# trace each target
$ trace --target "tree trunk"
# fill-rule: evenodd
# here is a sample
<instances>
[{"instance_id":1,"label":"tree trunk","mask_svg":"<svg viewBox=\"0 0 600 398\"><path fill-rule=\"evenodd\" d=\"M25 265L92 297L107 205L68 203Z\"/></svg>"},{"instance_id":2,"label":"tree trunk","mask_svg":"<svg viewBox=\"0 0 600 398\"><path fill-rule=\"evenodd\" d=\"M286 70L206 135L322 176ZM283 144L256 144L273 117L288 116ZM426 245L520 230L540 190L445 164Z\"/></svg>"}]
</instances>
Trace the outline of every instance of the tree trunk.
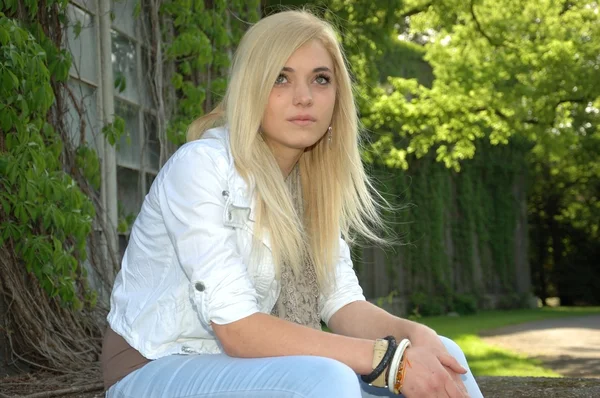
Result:
<instances>
[{"instance_id":1,"label":"tree trunk","mask_svg":"<svg viewBox=\"0 0 600 398\"><path fill-rule=\"evenodd\" d=\"M545 264L547 256L547 235L545 231L545 222L544 222L538 212L537 222L539 233L537 243L537 255L538 259L537 263L538 273L538 285L540 289L540 298L543 306L546 306L547 292L546 274L545 269Z\"/></svg>"},{"instance_id":2,"label":"tree trunk","mask_svg":"<svg viewBox=\"0 0 600 398\"><path fill-rule=\"evenodd\" d=\"M7 375L8 357L8 351L9 353L8 345L7 336L6 338L7 327L5 314L7 313L7 309L6 302L4 297L0 292L0 377Z\"/></svg>"}]
</instances>

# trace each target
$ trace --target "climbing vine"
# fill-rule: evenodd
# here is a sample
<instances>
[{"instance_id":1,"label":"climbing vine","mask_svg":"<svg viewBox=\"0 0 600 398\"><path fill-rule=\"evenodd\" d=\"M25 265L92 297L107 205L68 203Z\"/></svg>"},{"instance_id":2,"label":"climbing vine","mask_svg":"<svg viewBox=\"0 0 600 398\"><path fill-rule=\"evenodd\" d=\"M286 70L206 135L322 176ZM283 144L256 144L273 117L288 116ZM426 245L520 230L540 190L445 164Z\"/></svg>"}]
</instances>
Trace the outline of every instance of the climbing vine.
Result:
<instances>
[{"instance_id":1,"label":"climbing vine","mask_svg":"<svg viewBox=\"0 0 600 398\"><path fill-rule=\"evenodd\" d=\"M47 0L43 2L24 0L0 0L0 244L0 298L12 303L4 324L13 356L36 367L61 372L84 369L97 370L91 363L97 360L106 309L96 307L98 285L110 288L116 267L117 249L103 238L110 227L105 224L101 199L101 161L95 149L86 140L86 108L68 86L71 56L65 47L65 29L72 28L77 36L83 28L67 18L68 0ZM158 109L157 133L161 146L161 164L175 147L183 141L186 126L217 103L224 90L226 73L233 48L249 24L259 19L259 1L226 1L152 0L137 3L135 14L142 20L149 38L148 75ZM114 122L101 128L102 138L114 147L127 132L124 120L116 116ZM77 126L67 126L66 110L77 112L80 122ZM115 88L120 91L129 84L122 75L116 75ZM117 228L126 232L133 217L123 218ZM102 249L108 249L110 264L102 264Z\"/></svg>"},{"instance_id":2,"label":"climbing vine","mask_svg":"<svg viewBox=\"0 0 600 398\"><path fill-rule=\"evenodd\" d=\"M4 316L4 333L14 357L31 365L61 372L85 368L94 357L99 348L100 325L95 318L97 293L89 286L89 277L98 277L99 251L100 243L97 236L91 233L93 228L104 228L95 208L100 181L99 160L96 152L83 140L74 146L71 134L63 119L69 102L73 97L66 83L71 65L71 55L61 47L67 1L34 2L0 0L0 273L0 299L10 303L9 310ZM81 112L81 104L73 103L75 109Z\"/></svg>"},{"instance_id":3,"label":"climbing vine","mask_svg":"<svg viewBox=\"0 0 600 398\"><path fill-rule=\"evenodd\" d=\"M177 145L185 142L185 135L190 122L214 108L223 96L227 83L226 78L234 47L248 27L259 19L260 1L230 1L220 0L207 2L201 1L180 0L163 2L161 13L167 21L172 21L172 29L165 30L166 38L166 60L175 64L175 70L169 81L175 91L176 102L167 132L169 140Z\"/></svg>"},{"instance_id":4,"label":"climbing vine","mask_svg":"<svg viewBox=\"0 0 600 398\"><path fill-rule=\"evenodd\" d=\"M47 115L55 99L50 77L57 83L66 81L70 64L70 57L68 53L56 49L50 41L41 35L41 27L36 27L38 38L0 13L0 42L2 46L0 62L0 125L3 141L0 154L0 184L3 188L0 193L3 223L0 227L0 242L13 247L17 256L23 259L27 270L35 275L51 297L58 296L65 302L79 308L83 305L77 292L77 282L85 280L77 262L87 259L86 239L91 230L95 211L91 201L81 190L73 178L63 170L63 158L64 144L60 134L47 120ZM97 175L97 158L83 148L75 153L76 161L81 167L81 174ZM37 6L30 8L30 17L36 16Z\"/></svg>"},{"instance_id":5,"label":"climbing vine","mask_svg":"<svg viewBox=\"0 0 600 398\"><path fill-rule=\"evenodd\" d=\"M515 140L508 145L499 147L483 142L478 145L478 153L474 159L464 162L460 172L448 169L430 156L419 159L410 159L411 168L401 171L381 162L374 167L373 174L381 190L394 207L405 209L384 214L402 244L396 248L396 254L386 261L387 277L393 282L389 290L400 292L410 300L410 311L417 310L418 315L432 315L454 310L472 312L479 306L486 305L484 293L503 295L511 293L515 284L515 226L519 217L519 203L513 192L527 187L518 185L518 177L526 172L525 161L526 146ZM399 267L404 268L404 278L398 282Z\"/></svg>"}]
</instances>

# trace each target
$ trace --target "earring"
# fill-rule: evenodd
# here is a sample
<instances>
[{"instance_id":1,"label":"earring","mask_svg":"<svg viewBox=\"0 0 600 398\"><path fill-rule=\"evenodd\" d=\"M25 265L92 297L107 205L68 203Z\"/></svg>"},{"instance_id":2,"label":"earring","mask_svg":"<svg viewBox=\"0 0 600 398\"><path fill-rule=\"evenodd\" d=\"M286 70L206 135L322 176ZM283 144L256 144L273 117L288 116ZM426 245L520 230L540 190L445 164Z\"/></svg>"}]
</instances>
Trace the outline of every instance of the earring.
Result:
<instances>
[{"instance_id":1,"label":"earring","mask_svg":"<svg viewBox=\"0 0 600 398\"><path fill-rule=\"evenodd\" d=\"M332 128L330 125L328 128L328 144L331 145L332 139Z\"/></svg>"}]
</instances>

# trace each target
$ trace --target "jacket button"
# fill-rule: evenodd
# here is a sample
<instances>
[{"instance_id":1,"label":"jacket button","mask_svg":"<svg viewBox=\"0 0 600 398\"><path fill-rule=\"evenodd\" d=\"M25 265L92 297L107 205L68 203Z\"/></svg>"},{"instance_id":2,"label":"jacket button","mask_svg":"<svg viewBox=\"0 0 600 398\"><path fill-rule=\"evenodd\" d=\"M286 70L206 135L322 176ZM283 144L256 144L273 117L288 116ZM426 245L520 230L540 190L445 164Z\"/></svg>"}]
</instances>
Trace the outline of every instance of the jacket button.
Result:
<instances>
[{"instance_id":1,"label":"jacket button","mask_svg":"<svg viewBox=\"0 0 600 398\"><path fill-rule=\"evenodd\" d=\"M196 282L195 285L195 289L200 292L204 291L205 290L205 286L203 282Z\"/></svg>"}]
</instances>

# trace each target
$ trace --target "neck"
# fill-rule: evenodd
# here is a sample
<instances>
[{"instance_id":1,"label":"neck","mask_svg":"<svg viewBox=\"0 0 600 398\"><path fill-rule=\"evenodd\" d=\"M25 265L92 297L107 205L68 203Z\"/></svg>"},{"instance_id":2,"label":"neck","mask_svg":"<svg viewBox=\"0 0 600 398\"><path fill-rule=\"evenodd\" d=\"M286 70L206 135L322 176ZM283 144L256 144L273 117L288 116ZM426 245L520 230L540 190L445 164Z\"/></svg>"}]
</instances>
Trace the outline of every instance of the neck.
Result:
<instances>
[{"instance_id":1,"label":"neck","mask_svg":"<svg viewBox=\"0 0 600 398\"><path fill-rule=\"evenodd\" d=\"M299 149L286 147L267 141L267 145L268 144L284 177L285 178L289 175L299 160L305 150Z\"/></svg>"},{"instance_id":2,"label":"neck","mask_svg":"<svg viewBox=\"0 0 600 398\"><path fill-rule=\"evenodd\" d=\"M287 153L283 155L280 153L274 152L275 158L285 179L289 175L294 168L297 163L302 155L303 151L295 151L292 153Z\"/></svg>"}]
</instances>

